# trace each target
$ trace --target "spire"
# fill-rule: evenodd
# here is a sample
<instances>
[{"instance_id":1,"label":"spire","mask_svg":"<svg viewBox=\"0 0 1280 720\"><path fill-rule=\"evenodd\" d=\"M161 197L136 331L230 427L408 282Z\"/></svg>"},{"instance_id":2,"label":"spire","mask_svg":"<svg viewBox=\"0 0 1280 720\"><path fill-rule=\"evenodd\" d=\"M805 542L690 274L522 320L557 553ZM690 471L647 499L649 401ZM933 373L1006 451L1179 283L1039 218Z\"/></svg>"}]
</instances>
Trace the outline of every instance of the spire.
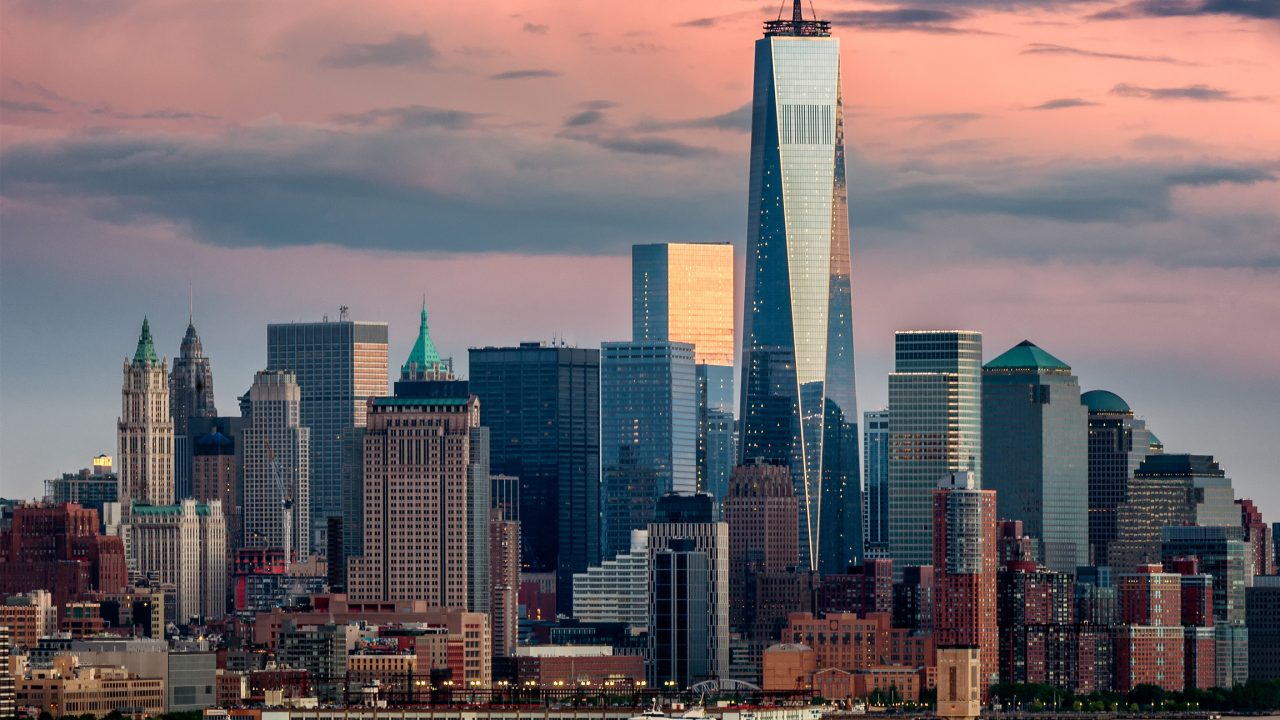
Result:
<instances>
[{"instance_id":1,"label":"spire","mask_svg":"<svg viewBox=\"0 0 1280 720\"><path fill-rule=\"evenodd\" d=\"M151 333L148 320L145 315L140 336L133 360L133 365L143 365L147 363L154 365L158 365L159 361L155 351L154 344Z\"/></svg>"},{"instance_id":2,"label":"spire","mask_svg":"<svg viewBox=\"0 0 1280 720\"><path fill-rule=\"evenodd\" d=\"M794 0L793 5L793 13L792 18L793 22L798 24L803 20L802 5L802 0Z\"/></svg>"},{"instance_id":3,"label":"spire","mask_svg":"<svg viewBox=\"0 0 1280 720\"><path fill-rule=\"evenodd\" d=\"M444 364L430 336L424 295L421 312L420 327L417 339L405 364L402 368L402 377L408 377L412 374L421 374L435 372L444 370Z\"/></svg>"}]
</instances>

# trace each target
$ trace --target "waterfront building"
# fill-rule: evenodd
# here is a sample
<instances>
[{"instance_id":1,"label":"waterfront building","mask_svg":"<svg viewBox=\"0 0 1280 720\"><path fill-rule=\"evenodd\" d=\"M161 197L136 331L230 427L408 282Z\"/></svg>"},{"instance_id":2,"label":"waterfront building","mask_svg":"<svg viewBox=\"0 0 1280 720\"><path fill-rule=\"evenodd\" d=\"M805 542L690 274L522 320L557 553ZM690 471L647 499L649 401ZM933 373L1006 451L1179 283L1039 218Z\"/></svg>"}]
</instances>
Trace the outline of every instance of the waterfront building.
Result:
<instances>
[{"instance_id":1,"label":"waterfront building","mask_svg":"<svg viewBox=\"0 0 1280 720\"><path fill-rule=\"evenodd\" d=\"M996 491L979 489L975 478L970 472L948 474L939 480L933 495L933 565L936 571L937 595L935 630L938 648L979 648L980 678L983 699L987 697L989 687L998 680L999 648L997 601Z\"/></svg>"}]
</instances>

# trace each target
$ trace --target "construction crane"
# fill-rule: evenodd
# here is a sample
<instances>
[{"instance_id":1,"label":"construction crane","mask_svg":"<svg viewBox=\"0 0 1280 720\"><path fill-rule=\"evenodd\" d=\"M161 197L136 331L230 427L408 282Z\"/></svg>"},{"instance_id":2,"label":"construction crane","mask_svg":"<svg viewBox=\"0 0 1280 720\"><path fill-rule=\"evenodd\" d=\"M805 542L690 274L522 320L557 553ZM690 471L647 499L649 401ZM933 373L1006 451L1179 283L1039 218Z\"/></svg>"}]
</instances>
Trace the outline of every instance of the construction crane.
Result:
<instances>
[{"instance_id":1,"label":"construction crane","mask_svg":"<svg viewBox=\"0 0 1280 720\"><path fill-rule=\"evenodd\" d=\"M284 575L288 575L292 548L291 542L292 534L293 497L281 473L269 439L264 437L263 442L266 453L280 496L283 520L283 539Z\"/></svg>"}]
</instances>

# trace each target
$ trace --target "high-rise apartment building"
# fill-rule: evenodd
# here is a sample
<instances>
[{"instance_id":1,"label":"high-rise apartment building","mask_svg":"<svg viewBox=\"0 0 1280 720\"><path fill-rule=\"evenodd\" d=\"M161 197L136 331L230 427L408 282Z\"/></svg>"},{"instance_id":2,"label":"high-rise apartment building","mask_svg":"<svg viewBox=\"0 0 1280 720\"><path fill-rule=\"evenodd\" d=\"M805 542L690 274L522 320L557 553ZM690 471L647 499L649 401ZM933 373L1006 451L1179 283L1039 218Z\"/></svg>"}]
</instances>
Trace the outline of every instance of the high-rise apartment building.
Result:
<instances>
[{"instance_id":1,"label":"high-rise apartment building","mask_svg":"<svg viewBox=\"0 0 1280 720\"><path fill-rule=\"evenodd\" d=\"M113 462L111 456L101 455L92 459L92 468L83 468L77 473L63 473L60 477L51 479L45 481L45 502L56 504L75 503L86 509L95 509L101 518L104 504L118 501L119 485L119 478L113 471Z\"/></svg>"},{"instance_id":2,"label":"high-rise apartment building","mask_svg":"<svg viewBox=\"0 0 1280 720\"><path fill-rule=\"evenodd\" d=\"M976 487L981 487L982 434L981 391L982 338L980 333L964 331L903 331L895 333L895 372L889 376L889 429L890 433L888 503L890 554L898 574L906 567L933 563L932 546L933 528L932 495L939 478L955 473L970 472Z\"/></svg>"},{"instance_id":3,"label":"high-rise apartment building","mask_svg":"<svg viewBox=\"0 0 1280 720\"><path fill-rule=\"evenodd\" d=\"M890 431L888 409L863 412L864 512L864 533L865 551L868 557L887 557L889 550L889 523L888 498Z\"/></svg>"},{"instance_id":4,"label":"high-rise apartment building","mask_svg":"<svg viewBox=\"0 0 1280 720\"><path fill-rule=\"evenodd\" d=\"M223 509L218 500L200 504L190 498L175 505L135 505L128 518L131 547L139 573L145 577L154 577L157 582L175 585L177 592L177 621L184 622L191 618L218 619L224 615L227 596L226 584L228 575L225 524Z\"/></svg>"},{"instance_id":5,"label":"high-rise apartment building","mask_svg":"<svg viewBox=\"0 0 1280 720\"><path fill-rule=\"evenodd\" d=\"M1274 575L1276 570L1271 527L1264 522L1260 509L1251 499L1242 498L1235 501L1241 513L1241 525L1244 529L1244 538L1251 548L1254 575Z\"/></svg>"},{"instance_id":6,"label":"high-rise apartment building","mask_svg":"<svg viewBox=\"0 0 1280 720\"><path fill-rule=\"evenodd\" d=\"M1153 434L1146 428L1145 420L1136 419L1128 403L1114 393L1104 390L1094 390L1081 394L1081 402L1087 407L1089 428L1088 451L1089 540L1092 552L1092 565L1109 566L1113 564L1110 556L1111 546L1118 536L1117 508L1129 500L1129 487L1134 473L1147 455L1152 453Z\"/></svg>"},{"instance_id":7,"label":"high-rise apartment building","mask_svg":"<svg viewBox=\"0 0 1280 720\"><path fill-rule=\"evenodd\" d=\"M493 642L492 654L496 657L505 657L514 654L518 635L518 596L520 580L519 563L520 525L518 521L506 519L496 507L490 521L489 573L490 589L489 613Z\"/></svg>"},{"instance_id":8,"label":"high-rise apartment building","mask_svg":"<svg viewBox=\"0 0 1280 720\"><path fill-rule=\"evenodd\" d=\"M628 550L631 530L643 528L653 520L657 499L667 492L694 493L697 486L697 399L693 344L647 340L631 342L607 342L602 345L600 373L602 513L602 557L609 558Z\"/></svg>"},{"instance_id":9,"label":"high-rise apartment building","mask_svg":"<svg viewBox=\"0 0 1280 720\"><path fill-rule=\"evenodd\" d=\"M364 425L368 398L387 395L388 387L388 328L386 323L347 321L344 309L340 320L305 323L269 324L267 330L267 370L293 370L301 393L300 425L311 430L309 469L310 497L310 535L308 546L318 549L326 548L327 516L343 515L343 450L348 437Z\"/></svg>"},{"instance_id":10,"label":"high-rise apartment building","mask_svg":"<svg viewBox=\"0 0 1280 720\"><path fill-rule=\"evenodd\" d=\"M763 573L779 573L794 569L799 559L796 516L799 509L789 472L782 466L758 463L735 468L730 483L728 498L724 502L724 516L729 528L729 573L730 627L742 631L749 626L755 614L757 576Z\"/></svg>"},{"instance_id":11,"label":"high-rise apartment building","mask_svg":"<svg viewBox=\"0 0 1280 720\"><path fill-rule=\"evenodd\" d=\"M996 491L1000 505L997 511L1002 519L1023 521L1027 533L1038 540L1043 564L1059 572L1074 573L1076 567L1088 565L1088 496L1082 490L1088 483L1088 411L1081 403L1078 381L1067 364L1030 342L1024 341L984 365L982 380L982 486Z\"/></svg>"},{"instance_id":12,"label":"high-rise apartment building","mask_svg":"<svg viewBox=\"0 0 1280 720\"><path fill-rule=\"evenodd\" d=\"M1280 576L1257 576L1253 586L1246 589L1246 624L1249 630L1248 667L1249 677L1256 681L1271 681L1280 680Z\"/></svg>"},{"instance_id":13,"label":"high-rise apartment building","mask_svg":"<svg viewBox=\"0 0 1280 720\"><path fill-rule=\"evenodd\" d=\"M1116 691L1127 692L1142 684L1153 684L1172 691L1182 691L1185 681L1184 665L1185 661L1184 629L1181 620L1181 579L1177 573L1163 572L1162 565L1145 565L1136 566L1134 573L1121 575L1119 579L1121 622L1116 643Z\"/></svg>"},{"instance_id":14,"label":"high-rise apartment building","mask_svg":"<svg viewBox=\"0 0 1280 720\"><path fill-rule=\"evenodd\" d=\"M170 376L170 410L174 428L175 486L177 499L192 497L193 433L188 423L192 417L217 417L213 391L213 380L210 359L204 355L201 341L194 327L193 319L189 316L189 323L180 346L179 356L174 359Z\"/></svg>"},{"instance_id":15,"label":"high-rise apartment building","mask_svg":"<svg viewBox=\"0 0 1280 720\"><path fill-rule=\"evenodd\" d=\"M302 392L293 371L258 371L249 392L250 414L247 425L241 432L243 468L243 542L245 547L276 547L289 549L288 562L303 558L313 552L311 526L312 483L310 462L315 455L309 451L315 431L302 423Z\"/></svg>"},{"instance_id":16,"label":"high-rise apartment building","mask_svg":"<svg viewBox=\"0 0 1280 720\"><path fill-rule=\"evenodd\" d=\"M600 418L599 414L600 350L552 346L533 342L507 348L474 348L470 350L470 389L480 400L481 424L489 429L491 472L519 478L519 515L522 537L522 563L526 571L536 573L555 572L557 604L561 612L572 612L572 575L600 562Z\"/></svg>"},{"instance_id":17,"label":"high-rise apartment building","mask_svg":"<svg viewBox=\"0 0 1280 720\"><path fill-rule=\"evenodd\" d=\"M978 648L980 652L980 679L983 685L982 698L987 696L989 687L997 681L999 664L999 640L997 620L997 499L995 491L979 489L974 474L967 472L948 474L939 480L933 494L932 557L936 575L937 600L935 622L935 637L939 648Z\"/></svg>"},{"instance_id":18,"label":"high-rise apartment building","mask_svg":"<svg viewBox=\"0 0 1280 720\"><path fill-rule=\"evenodd\" d=\"M765 22L764 37L756 42L752 121L744 309L740 458L789 466L800 505L799 533L802 562L810 569L837 573L862 557L862 510L852 328L850 260L839 39L831 37L828 21L803 19L798 0L791 19Z\"/></svg>"},{"instance_id":19,"label":"high-rise apartment building","mask_svg":"<svg viewBox=\"0 0 1280 720\"><path fill-rule=\"evenodd\" d=\"M726 493L733 462L734 266L733 247L730 243L668 243L639 245L632 247L632 295L633 341L668 341L692 344L695 348L697 383L697 490L708 492L721 501Z\"/></svg>"},{"instance_id":20,"label":"high-rise apartment building","mask_svg":"<svg viewBox=\"0 0 1280 720\"><path fill-rule=\"evenodd\" d=\"M480 426L480 408L466 381L457 381L439 357L428 331L424 309L418 339L395 387L395 396L370 399L364 439L364 521L363 556L351 559L347 580L350 599L365 601L421 600L433 607L467 608L473 603L473 579L469 572L474 543L470 509L473 480L473 434ZM486 466L483 470L486 560L488 556L488 486L490 481ZM489 581L486 564L484 607L488 608Z\"/></svg>"},{"instance_id":21,"label":"high-rise apartment building","mask_svg":"<svg viewBox=\"0 0 1280 720\"><path fill-rule=\"evenodd\" d=\"M660 498L655 521L648 526L648 551L650 572L649 617L651 671L656 672L658 681L674 680L682 687L703 680L729 677L729 595L728 524L715 521L714 499L708 494L680 495L672 493Z\"/></svg>"},{"instance_id":22,"label":"high-rise apartment building","mask_svg":"<svg viewBox=\"0 0 1280 720\"><path fill-rule=\"evenodd\" d=\"M168 504L174 500L174 428L169 405L170 401L167 363L157 358L148 320L144 319L134 357L123 364L122 407L117 428L120 490L119 501L126 510L131 503Z\"/></svg>"}]
</instances>

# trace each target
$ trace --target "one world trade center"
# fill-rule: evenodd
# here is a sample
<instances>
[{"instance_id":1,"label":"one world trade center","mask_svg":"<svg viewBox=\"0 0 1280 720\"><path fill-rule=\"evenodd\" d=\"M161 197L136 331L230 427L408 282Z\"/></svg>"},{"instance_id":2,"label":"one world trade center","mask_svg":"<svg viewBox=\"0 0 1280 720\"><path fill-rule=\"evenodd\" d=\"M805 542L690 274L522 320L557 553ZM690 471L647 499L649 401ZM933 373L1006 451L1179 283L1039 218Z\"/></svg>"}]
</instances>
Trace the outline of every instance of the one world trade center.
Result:
<instances>
[{"instance_id":1,"label":"one world trade center","mask_svg":"<svg viewBox=\"0 0 1280 720\"><path fill-rule=\"evenodd\" d=\"M789 466L799 504L799 542L802 565L824 573L843 573L847 565L862 558L862 524L851 306L849 231L846 188L839 41L831 36L829 22L803 19L800 0L795 0L792 18L765 22L764 38L756 41L743 347L741 459Z\"/></svg>"}]
</instances>

